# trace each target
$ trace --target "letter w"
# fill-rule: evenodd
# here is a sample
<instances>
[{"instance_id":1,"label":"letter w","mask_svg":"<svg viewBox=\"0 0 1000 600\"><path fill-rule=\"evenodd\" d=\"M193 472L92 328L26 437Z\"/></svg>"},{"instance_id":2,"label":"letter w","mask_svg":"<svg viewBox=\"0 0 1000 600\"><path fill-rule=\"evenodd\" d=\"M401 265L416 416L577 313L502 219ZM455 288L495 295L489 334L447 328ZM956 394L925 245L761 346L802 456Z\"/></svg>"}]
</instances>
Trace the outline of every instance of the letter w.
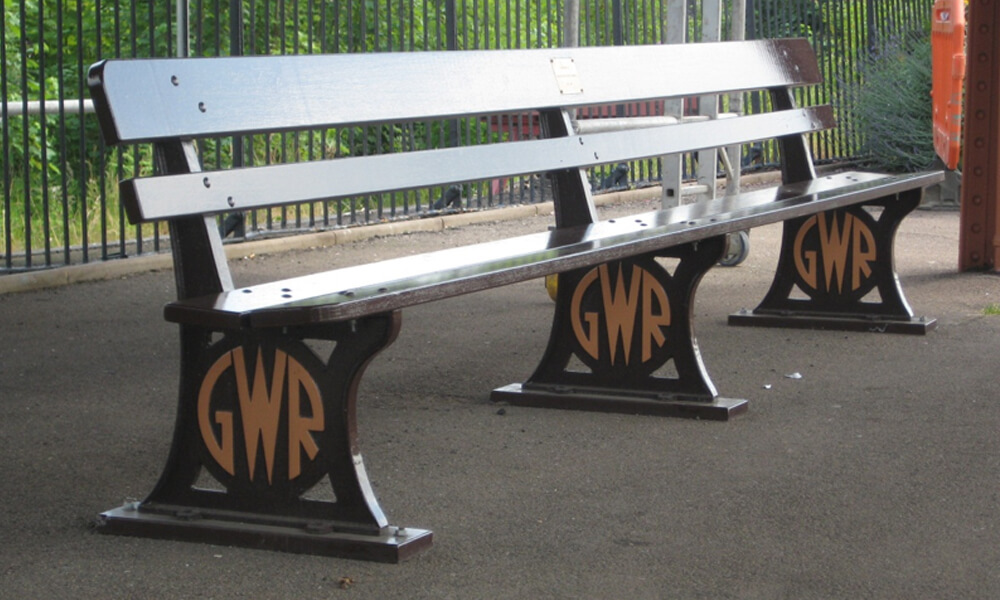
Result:
<instances>
[{"instance_id":1,"label":"letter w","mask_svg":"<svg viewBox=\"0 0 1000 600\"><path fill-rule=\"evenodd\" d=\"M264 369L262 350L258 350L252 390L249 385L242 346L233 350L236 380L248 462L249 479L253 481L256 464L258 438L262 441L268 480L271 484L281 405L281 400L284 384L287 359L287 353L276 349L273 374L270 389L268 390Z\"/></svg>"},{"instance_id":2,"label":"letter w","mask_svg":"<svg viewBox=\"0 0 1000 600\"><path fill-rule=\"evenodd\" d=\"M838 226L836 212L830 212L820 215L818 220L820 243L822 251L827 290L832 292L834 279L836 279L838 292L843 290L843 284L846 271L846 265L849 247L851 226L854 218L851 214L845 214L842 232ZM826 218L827 214L831 218L828 226Z\"/></svg>"},{"instance_id":3,"label":"letter w","mask_svg":"<svg viewBox=\"0 0 1000 600\"><path fill-rule=\"evenodd\" d=\"M619 335L622 339L626 366L629 362L629 358L638 302L640 296L641 270L637 265L633 265L633 270L628 293L626 293L621 263L618 263L618 272L613 296L611 290L611 286L607 263L599 266L603 302L608 334L608 341L610 349L610 364L614 365Z\"/></svg>"}]
</instances>

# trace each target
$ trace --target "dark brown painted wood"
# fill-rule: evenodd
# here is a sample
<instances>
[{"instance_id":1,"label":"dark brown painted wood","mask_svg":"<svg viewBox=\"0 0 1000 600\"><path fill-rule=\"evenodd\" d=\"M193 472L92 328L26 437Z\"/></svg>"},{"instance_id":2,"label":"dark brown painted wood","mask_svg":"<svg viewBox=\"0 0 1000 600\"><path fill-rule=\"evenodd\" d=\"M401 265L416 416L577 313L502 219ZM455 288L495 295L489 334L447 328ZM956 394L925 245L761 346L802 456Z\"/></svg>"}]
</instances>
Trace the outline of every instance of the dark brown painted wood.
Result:
<instances>
[{"instance_id":1,"label":"dark brown painted wood","mask_svg":"<svg viewBox=\"0 0 1000 600\"><path fill-rule=\"evenodd\" d=\"M504 285L702 239L874 199L939 180L936 174L892 177L848 172L772 189L761 190L585 226L569 228L352 267L172 303L164 310L168 320L221 328L275 327L342 320Z\"/></svg>"},{"instance_id":2,"label":"dark brown painted wood","mask_svg":"<svg viewBox=\"0 0 1000 600\"><path fill-rule=\"evenodd\" d=\"M776 130L789 135L816 132L835 124L829 105L713 121L695 122L634 130L566 136L533 140L265 166L206 173L191 173L127 180L121 184L121 199L132 222L144 222L195 214L215 214L287 204L323 200L536 173L559 172L600 165L771 138ZM564 199L567 203L578 197L576 189L567 189Z\"/></svg>"}]
</instances>

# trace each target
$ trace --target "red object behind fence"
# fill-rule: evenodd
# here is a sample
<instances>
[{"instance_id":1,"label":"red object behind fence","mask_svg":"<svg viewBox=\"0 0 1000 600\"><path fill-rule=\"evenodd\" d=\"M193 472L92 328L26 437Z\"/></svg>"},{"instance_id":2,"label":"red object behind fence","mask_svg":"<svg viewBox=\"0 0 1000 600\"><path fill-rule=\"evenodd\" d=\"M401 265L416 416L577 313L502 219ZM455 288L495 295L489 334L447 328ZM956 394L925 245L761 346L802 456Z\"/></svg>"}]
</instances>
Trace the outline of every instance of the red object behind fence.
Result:
<instances>
[{"instance_id":1,"label":"red object behind fence","mask_svg":"<svg viewBox=\"0 0 1000 600\"><path fill-rule=\"evenodd\" d=\"M958 166L961 147L962 123L962 98L966 66L965 41L965 16L963 0L937 0L933 7L931 36L933 79L932 95L933 111L933 139L936 153L952 171Z\"/></svg>"}]
</instances>

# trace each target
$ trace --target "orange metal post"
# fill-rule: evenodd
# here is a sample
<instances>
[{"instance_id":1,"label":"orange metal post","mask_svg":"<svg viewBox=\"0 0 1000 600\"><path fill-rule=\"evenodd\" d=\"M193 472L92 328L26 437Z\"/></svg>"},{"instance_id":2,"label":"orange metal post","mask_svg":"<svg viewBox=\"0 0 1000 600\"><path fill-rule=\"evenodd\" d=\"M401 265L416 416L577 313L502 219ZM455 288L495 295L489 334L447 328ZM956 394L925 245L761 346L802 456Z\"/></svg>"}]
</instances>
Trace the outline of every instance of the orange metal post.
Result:
<instances>
[{"instance_id":1,"label":"orange metal post","mask_svg":"<svg viewBox=\"0 0 1000 600\"><path fill-rule=\"evenodd\" d=\"M965 125L959 260L959 270L997 270L1000 266L1000 209L1000 107L1000 8L1000 0L970 0L969 5L965 115Z\"/></svg>"}]
</instances>

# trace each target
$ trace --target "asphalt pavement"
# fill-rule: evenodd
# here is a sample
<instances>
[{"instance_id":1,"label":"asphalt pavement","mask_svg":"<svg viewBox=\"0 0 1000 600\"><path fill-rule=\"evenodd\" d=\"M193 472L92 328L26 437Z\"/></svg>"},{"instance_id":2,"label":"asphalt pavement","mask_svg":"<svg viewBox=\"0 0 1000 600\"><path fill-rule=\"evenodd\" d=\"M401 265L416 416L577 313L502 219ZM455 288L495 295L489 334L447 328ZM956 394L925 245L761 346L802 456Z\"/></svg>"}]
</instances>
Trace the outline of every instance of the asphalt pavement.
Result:
<instances>
[{"instance_id":1,"label":"asphalt pavement","mask_svg":"<svg viewBox=\"0 0 1000 600\"><path fill-rule=\"evenodd\" d=\"M780 228L754 229L749 259L738 267L712 269L698 290L695 329L709 373L722 395L749 399L749 411L727 423L497 406L489 401L490 390L528 377L544 349L553 306L541 282L534 281L405 310L400 339L371 364L359 392L359 428L366 467L391 523L434 530L434 547L402 564L381 564L200 544L98 535L92 527L99 512L142 497L153 487L169 450L178 374L178 332L160 314L174 292L170 268L0 296L0 598L367 598L1000 599L1000 315L987 314L1000 303L1000 278L985 273L957 273L958 212L918 211L904 222L897 238L897 270L914 313L938 319L936 329L924 336L728 327L727 314L754 306L770 284ZM240 284L547 228L552 217L538 216L323 246L330 238L316 237L315 247L273 253L275 246L242 246L232 268ZM645 210L633 204L603 211Z\"/></svg>"}]
</instances>

